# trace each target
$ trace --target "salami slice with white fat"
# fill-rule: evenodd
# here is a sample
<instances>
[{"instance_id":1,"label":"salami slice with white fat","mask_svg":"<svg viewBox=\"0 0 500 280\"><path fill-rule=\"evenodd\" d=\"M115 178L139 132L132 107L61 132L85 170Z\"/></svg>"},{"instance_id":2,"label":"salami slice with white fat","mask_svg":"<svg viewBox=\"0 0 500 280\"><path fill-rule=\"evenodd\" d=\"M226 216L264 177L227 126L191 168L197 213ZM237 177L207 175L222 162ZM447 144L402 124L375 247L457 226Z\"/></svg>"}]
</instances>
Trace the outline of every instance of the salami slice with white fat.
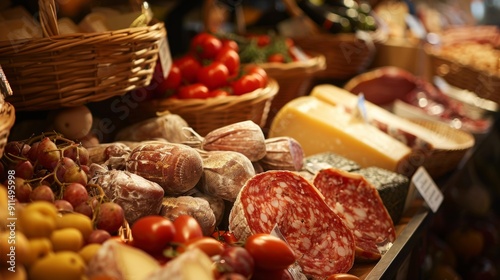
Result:
<instances>
[{"instance_id":1,"label":"salami slice with white fat","mask_svg":"<svg viewBox=\"0 0 500 280\"><path fill-rule=\"evenodd\" d=\"M252 234L259 233L270 233L276 224L285 238L295 252L298 262L304 273L314 279L324 279L331 274L349 271L354 262L355 249L353 232L344 224L342 219L332 211L316 188L306 179L294 172L282 170L271 170L256 175L249 179L239 193L229 215L229 228L239 240L244 240Z\"/></svg>"},{"instance_id":2,"label":"salami slice with white fat","mask_svg":"<svg viewBox=\"0 0 500 280\"><path fill-rule=\"evenodd\" d=\"M320 170L316 175L312 184L324 195L325 201L338 216L342 218L347 226L353 231L356 244L356 261L367 261L380 259L381 255L379 246L390 244L396 239L395 228L391 218L380 197L376 188L367 181L363 176L333 168Z\"/></svg>"}]
</instances>

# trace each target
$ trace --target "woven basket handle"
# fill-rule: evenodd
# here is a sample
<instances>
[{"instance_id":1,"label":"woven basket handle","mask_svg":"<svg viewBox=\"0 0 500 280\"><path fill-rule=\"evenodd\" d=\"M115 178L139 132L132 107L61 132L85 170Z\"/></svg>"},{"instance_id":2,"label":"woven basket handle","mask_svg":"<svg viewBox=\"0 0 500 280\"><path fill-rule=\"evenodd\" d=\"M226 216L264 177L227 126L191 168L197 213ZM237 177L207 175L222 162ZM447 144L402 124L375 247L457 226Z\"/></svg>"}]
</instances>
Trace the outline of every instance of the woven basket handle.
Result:
<instances>
[{"instance_id":1,"label":"woven basket handle","mask_svg":"<svg viewBox=\"0 0 500 280\"><path fill-rule=\"evenodd\" d=\"M39 14L42 31L44 37L49 37L59 35L56 6L54 0L39 0Z\"/></svg>"}]
</instances>

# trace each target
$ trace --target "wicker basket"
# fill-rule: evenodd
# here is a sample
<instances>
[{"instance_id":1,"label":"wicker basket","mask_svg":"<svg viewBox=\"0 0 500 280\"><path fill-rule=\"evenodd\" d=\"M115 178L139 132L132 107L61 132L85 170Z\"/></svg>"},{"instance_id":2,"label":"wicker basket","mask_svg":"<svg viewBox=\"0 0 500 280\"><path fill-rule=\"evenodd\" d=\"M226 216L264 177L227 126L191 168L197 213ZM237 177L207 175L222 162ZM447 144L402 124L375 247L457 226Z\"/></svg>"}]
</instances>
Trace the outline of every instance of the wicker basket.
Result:
<instances>
[{"instance_id":1,"label":"wicker basket","mask_svg":"<svg viewBox=\"0 0 500 280\"><path fill-rule=\"evenodd\" d=\"M316 75L318 78L329 79L337 79L342 80L350 78L362 72L368 68L374 59L376 51L376 47L373 41L359 38L356 34L329 34L319 33L304 37L293 38L294 42L306 52L313 52L325 54L326 67L323 71L319 71Z\"/></svg>"},{"instance_id":2,"label":"wicker basket","mask_svg":"<svg viewBox=\"0 0 500 280\"><path fill-rule=\"evenodd\" d=\"M8 77L14 93L7 100L15 106L17 111L27 111L48 110L64 107L70 107L103 100L113 96L121 95L136 88L148 85L152 77L158 55L160 42L166 38L166 31L163 23L158 23L151 26L130 28L114 31L94 33L79 33L63 35L58 35L57 18L54 0L39 0L41 26L44 34L44 38L7 41L0 41L0 63Z\"/></svg>"},{"instance_id":3,"label":"wicker basket","mask_svg":"<svg viewBox=\"0 0 500 280\"><path fill-rule=\"evenodd\" d=\"M130 120L137 121L156 116L160 112L168 111L171 113L180 115L196 132L202 136L215 129L227 125L246 120L251 120L263 128L266 123L266 121L272 101L279 89L278 83L274 79L269 78L268 86L240 96L232 96L218 97L206 99L176 99L172 98L160 99L154 99L141 102L135 110L131 111Z\"/></svg>"},{"instance_id":4,"label":"wicker basket","mask_svg":"<svg viewBox=\"0 0 500 280\"><path fill-rule=\"evenodd\" d=\"M439 76L446 80L450 84L459 88L466 89L475 93L480 97L500 103L500 57L490 57L492 65L496 65L496 72L490 72L476 68L472 65L467 65L460 62L452 60L442 55L440 45L435 45L427 44L424 49L429 58L432 74ZM487 43L499 48L500 46L500 29L495 26L466 26L447 29L441 36L441 46L459 44L463 42L472 42Z\"/></svg>"},{"instance_id":5,"label":"wicker basket","mask_svg":"<svg viewBox=\"0 0 500 280\"><path fill-rule=\"evenodd\" d=\"M376 42L381 42L385 40L387 36L387 28L379 28L374 32L341 33L337 34L328 33L320 28L300 9L295 0L284 0L288 13L292 16L303 22L304 26L308 31L308 35L294 36L292 38L297 45L307 52L322 53L325 57L326 63L326 67L323 71L319 71L316 75L319 79L325 79L344 80L352 77L364 71L371 65L376 53Z\"/></svg>"},{"instance_id":6,"label":"wicker basket","mask_svg":"<svg viewBox=\"0 0 500 280\"><path fill-rule=\"evenodd\" d=\"M10 130L14 124L15 120L15 110L13 105L7 102L3 102L5 103L0 103L0 159L3 155L4 150L6 143L7 145L9 134L10 134Z\"/></svg>"},{"instance_id":7,"label":"wicker basket","mask_svg":"<svg viewBox=\"0 0 500 280\"><path fill-rule=\"evenodd\" d=\"M268 63L258 64L265 69L268 76L276 80L279 85L279 90L271 104L265 128L268 129L275 115L286 103L295 98L301 96L308 95L313 84L317 73L325 69L326 67L325 59L324 55L316 54L311 54L311 58L306 61L301 61L286 63Z\"/></svg>"},{"instance_id":8,"label":"wicker basket","mask_svg":"<svg viewBox=\"0 0 500 280\"><path fill-rule=\"evenodd\" d=\"M418 119L411 119L411 121L424 127L450 140L450 143L454 144L454 148L446 148L434 147L431 153L424 161L422 165L433 178L437 178L457 168L467 151L473 147L475 143L475 139L472 134L464 131L453 128L441 122Z\"/></svg>"},{"instance_id":9,"label":"wicker basket","mask_svg":"<svg viewBox=\"0 0 500 280\"><path fill-rule=\"evenodd\" d=\"M438 53L427 50L428 55L429 53L431 67L433 74L441 77L446 80L449 84L462 89L466 89L475 93L480 97L496 102L500 104L500 76L494 75L474 68L470 66L461 64L442 57Z\"/></svg>"}]
</instances>

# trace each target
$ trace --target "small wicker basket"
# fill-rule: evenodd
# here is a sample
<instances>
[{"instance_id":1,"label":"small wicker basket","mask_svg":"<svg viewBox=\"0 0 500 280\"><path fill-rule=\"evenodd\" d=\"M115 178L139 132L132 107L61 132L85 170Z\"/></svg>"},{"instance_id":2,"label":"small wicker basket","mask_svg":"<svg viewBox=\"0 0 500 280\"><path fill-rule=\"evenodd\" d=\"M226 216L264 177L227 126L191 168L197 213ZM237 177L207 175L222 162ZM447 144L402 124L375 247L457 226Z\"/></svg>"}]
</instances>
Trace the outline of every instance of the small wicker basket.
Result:
<instances>
[{"instance_id":1,"label":"small wicker basket","mask_svg":"<svg viewBox=\"0 0 500 280\"><path fill-rule=\"evenodd\" d=\"M308 95L311 88L315 80L316 74L326 68L325 56L321 54L311 54L311 58L305 61L299 61L287 63L263 63L258 65L263 67L268 75L270 77L276 80L279 85L279 90L271 104L265 127L267 130L270 126L270 124L277 112L288 102L297 97L301 96Z\"/></svg>"},{"instance_id":2,"label":"small wicker basket","mask_svg":"<svg viewBox=\"0 0 500 280\"><path fill-rule=\"evenodd\" d=\"M64 107L70 107L103 100L113 96L121 95L136 88L148 85L152 77L158 56L160 42L166 38L166 31L163 23L157 23L151 26L129 28L113 31L94 33L79 33L59 35L56 11L54 0L39 0L40 15L40 22L44 37L40 38L6 41L0 41L0 63L8 77L14 93L7 100L15 106L17 111L27 111L48 110Z\"/></svg>"},{"instance_id":3,"label":"small wicker basket","mask_svg":"<svg viewBox=\"0 0 500 280\"><path fill-rule=\"evenodd\" d=\"M460 46L461 43L466 42L486 43L491 45L498 49L500 46L500 29L495 26L468 26L464 27L457 27L448 29L442 34L441 38L440 45L434 45L428 44L423 48L429 57L432 74L441 77L453 86L471 91L475 93L480 97L500 103L500 57L486 57L492 66L496 66L496 71L491 72L479 69L473 65L470 65L445 57L441 51L441 46L452 45Z\"/></svg>"},{"instance_id":4,"label":"small wicker basket","mask_svg":"<svg viewBox=\"0 0 500 280\"><path fill-rule=\"evenodd\" d=\"M427 51L430 58L430 62L434 75L440 76L450 84L461 89L466 89L477 94L480 97L496 102L500 104L500 76L476 69L468 65L461 64L461 63L444 58L435 52Z\"/></svg>"},{"instance_id":5,"label":"small wicker basket","mask_svg":"<svg viewBox=\"0 0 500 280\"><path fill-rule=\"evenodd\" d=\"M130 119L134 121L137 121L156 116L160 113L166 111L181 116L199 135L204 136L209 132L220 127L242 121L249 120L253 121L261 127L265 125L271 104L279 89L278 83L270 77L267 87L255 90L255 91L238 96L232 96L218 97L206 99L176 99L172 98L160 99L154 99L141 102L135 110L131 111Z\"/></svg>"},{"instance_id":6,"label":"small wicker basket","mask_svg":"<svg viewBox=\"0 0 500 280\"><path fill-rule=\"evenodd\" d=\"M473 147L475 143L475 139L472 134L462 130L455 129L444 123L433 121L418 119L411 119L411 121L424 127L450 140L450 143L456 144L452 149L448 148L446 149L438 147L434 147L431 153L424 161L422 165L433 178L437 178L444 175L458 167L461 161L469 149Z\"/></svg>"},{"instance_id":7,"label":"small wicker basket","mask_svg":"<svg viewBox=\"0 0 500 280\"><path fill-rule=\"evenodd\" d=\"M309 52L320 53L324 55L326 60L326 69L315 74L319 79L336 80L344 80L352 77L368 69L375 57L377 45L374 43L384 41L387 36L387 32L386 28L379 28L373 32L360 31L356 33L345 33L333 34L322 30L309 18L305 14L298 6L295 0L285 0L284 2L290 15L299 19L308 27L310 34L295 37L292 37L297 46L301 47L304 51Z\"/></svg>"}]
</instances>

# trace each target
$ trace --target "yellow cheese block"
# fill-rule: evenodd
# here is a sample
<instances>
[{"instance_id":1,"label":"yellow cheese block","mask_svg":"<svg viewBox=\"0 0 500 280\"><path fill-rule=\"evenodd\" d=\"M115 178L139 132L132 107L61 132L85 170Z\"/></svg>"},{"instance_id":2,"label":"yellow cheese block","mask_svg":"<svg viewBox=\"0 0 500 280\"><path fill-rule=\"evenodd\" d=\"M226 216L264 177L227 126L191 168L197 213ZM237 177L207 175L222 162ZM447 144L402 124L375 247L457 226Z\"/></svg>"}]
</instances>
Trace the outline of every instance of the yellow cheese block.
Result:
<instances>
[{"instance_id":1,"label":"yellow cheese block","mask_svg":"<svg viewBox=\"0 0 500 280\"><path fill-rule=\"evenodd\" d=\"M293 137L301 144L306 156L329 151L353 160L363 167L374 166L404 174L407 169L408 158L410 157L411 149L377 128L353 116L340 106L333 106L312 96L303 96L290 101L278 112L271 125L268 137L287 136Z\"/></svg>"},{"instance_id":2,"label":"yellow cheese block","mask_svg":"<svg viewBox=\"0 0 500 280\"><path fill-rule=\"evenodd\" d=\"M375 121L388 127L389 132L397 130L406 132L398 135L411 135L416 137L420 142L424 142L430 145L429 149L453 149L456 147L457 143L450 139L422 126L412 122L402 117L398 116L387 110L377 105L365 100L364 104L366 109L367 116L370 121ZM328 84L323 84L314 87L311 92L310 95L332 105L338 105L346 107L349 110L355 110L358 100L358 96L344 89ZM398 140L405 142L404 137L398 137Z\"/></svg>"}]
</instances>

